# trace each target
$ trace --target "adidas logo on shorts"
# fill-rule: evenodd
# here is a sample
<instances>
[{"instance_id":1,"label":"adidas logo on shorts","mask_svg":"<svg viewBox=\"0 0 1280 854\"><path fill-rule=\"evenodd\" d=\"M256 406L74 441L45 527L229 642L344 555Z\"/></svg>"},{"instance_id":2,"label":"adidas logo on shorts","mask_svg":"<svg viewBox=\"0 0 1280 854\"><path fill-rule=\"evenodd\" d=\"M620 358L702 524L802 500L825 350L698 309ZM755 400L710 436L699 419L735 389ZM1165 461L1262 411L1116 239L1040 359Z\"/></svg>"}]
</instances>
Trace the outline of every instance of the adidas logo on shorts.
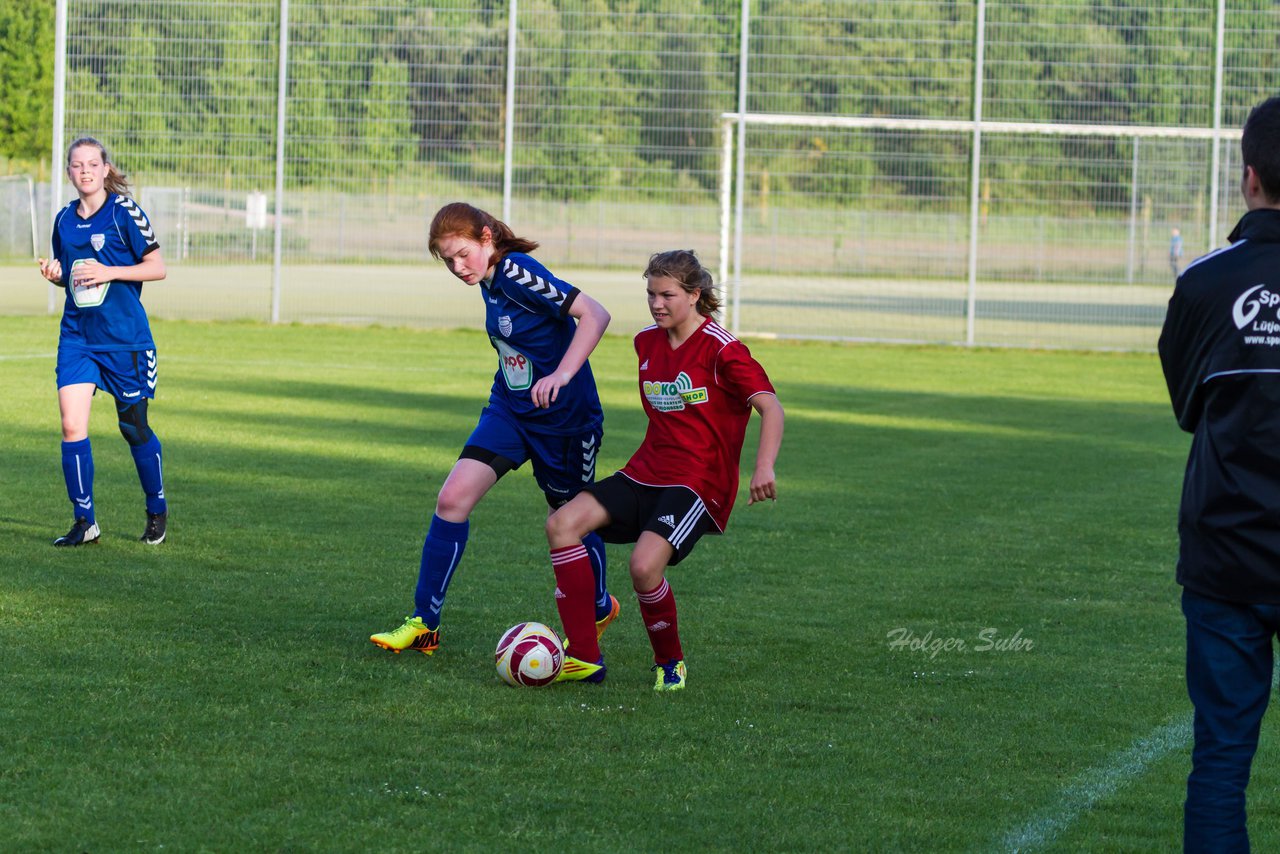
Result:
<instances>
[{"instance_id":1,"label":"adidas logo on shorts","mask_svg":"<svg viewBox=\"0 0 1280 854\"><path fill-rule=\"evenodd\" d=\"M675 526L675 521L673 515L667 514L669 515L663 515L658 518L658 521L672 528L676 527Z\"/></svg>"}]
</instances>

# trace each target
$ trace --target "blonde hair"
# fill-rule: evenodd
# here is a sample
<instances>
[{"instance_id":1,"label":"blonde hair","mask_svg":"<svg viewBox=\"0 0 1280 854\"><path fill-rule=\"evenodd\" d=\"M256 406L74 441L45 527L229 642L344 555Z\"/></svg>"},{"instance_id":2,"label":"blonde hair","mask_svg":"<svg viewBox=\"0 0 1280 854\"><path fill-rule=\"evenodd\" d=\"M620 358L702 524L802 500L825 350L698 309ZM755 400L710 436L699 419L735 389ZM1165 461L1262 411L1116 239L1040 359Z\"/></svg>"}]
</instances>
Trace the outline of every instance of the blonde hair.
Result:
<instances>
[{"instance_id":1,"label":"blonde hair","mask_svg":"<svg viewBox=\"0 0 1280 854\"><path fill-rule=\"evenodd\" d=\"M429 227L429 248L433 257L440 259L438 243L447 236L456 235L479 243L483 243L483 230L489 228L495 250L494 260L499 260L510 252L530 253L539 246L537 242L516 236L508 225L482 210L464 202L455 202L446 205L437 212Z\"/></svg>"},{"instance_id":2,"label":"blonde hair","mask_svg":"<svg viewBox=\"0 0 1280 854\"><path fill-rule=\"evenodd\" d=\"M698 289L699 295L696 305L698 313L708 318L720 309L721 301L715 291L712 275L701 264L693 250L671 250L664 252L656 253L651 256L643 276L647 279L654 277L667 277L677 282L688 294Z\"/></svg>"},{"instance_id":3,"label":"blonde hair","mask_svg":"<svg viewBox=\"0 0 1280 854\"><path fill-rule=\"evenodd\" d=\"M128 196L130 192L130 187L127 175L116 167L109 154L104 144L93 137L79 137L68 146L66 156L66 167L70 167L72 152L77 148L85 146L92 146L97 148L108 171L104 181L104 188L107 193L112 193L122 196Z\"/></svg>"}]
</instances>

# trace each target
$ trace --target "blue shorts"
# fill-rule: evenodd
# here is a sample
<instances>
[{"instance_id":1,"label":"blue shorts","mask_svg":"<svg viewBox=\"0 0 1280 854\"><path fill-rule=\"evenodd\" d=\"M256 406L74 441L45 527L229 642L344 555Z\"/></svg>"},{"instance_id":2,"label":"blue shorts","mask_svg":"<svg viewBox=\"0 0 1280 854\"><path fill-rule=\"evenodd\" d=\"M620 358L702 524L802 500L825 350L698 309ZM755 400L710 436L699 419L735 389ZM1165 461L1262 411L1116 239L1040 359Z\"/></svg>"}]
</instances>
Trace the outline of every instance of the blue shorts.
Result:
<instances>
[{"instance_id":1,"label":"blue shorts","mask_svg":"<svg viewBox=\"0 0 1280 854\"><path fill-rule=\"evenodd\" d=\"M566 502L594 480L596 459L603 436L602 427L598 426L574 435L552 435L532 432L526 429L514 418L488 405L482 412L478 423L466 443L461 458L478 459L491 465L500 477L508 471L517 468L526 461L531 461L535 480L544 493L550 506L557 507Z\"/></svg>"},{"instance_id":2,"label":"blue shorts","mask_svg":"<svg viewBox=\"0 0 1280 854\"><path fill-rule=\"evenodd\" d=\"M95 352L73 344L60 343L57 354L56 371L57 388L80 383L91 383L107 392L120 402L129 403L145 398L154 399L158 368L156 350Z\"/></svg>"}]
</instances>

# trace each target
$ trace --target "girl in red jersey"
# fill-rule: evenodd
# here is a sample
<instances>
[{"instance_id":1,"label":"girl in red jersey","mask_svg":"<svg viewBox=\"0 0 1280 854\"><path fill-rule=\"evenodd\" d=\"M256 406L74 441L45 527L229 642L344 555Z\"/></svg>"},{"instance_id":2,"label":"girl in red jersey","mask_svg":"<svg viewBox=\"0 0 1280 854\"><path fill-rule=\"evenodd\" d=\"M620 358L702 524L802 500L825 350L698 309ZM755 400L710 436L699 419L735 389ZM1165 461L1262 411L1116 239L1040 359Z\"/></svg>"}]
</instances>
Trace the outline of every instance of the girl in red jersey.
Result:
<instances>
[{"instance_id":1,"label":"girl in red jersey","mask_svg":"<svg viewBox=\"0 0 1280 854\"><path fill-rule=\"evenodd\" d=\"M711 277L691 250L675 250L652 255L645 273L649 309L655 323L635 336L642 404L649 421L644 441L626 465L612 476L588 486L547 520L547 535L557 584L556 599L571 653L566 655L559 681L603 682L606 671L595 628L592 575L581 537L596 530L606 542L635 543L628 568L654 652L657 692L683 689L687 673L678 634L675 601L664 569L681 561L704 533L722 534L734 504L739 483L739 462L751 410L761 415L760 441L749 489L749 504L777 497L774 467L783 435L784 413L766 372L739 341L711 318L720 305Z\"/></svg>"}]
</instances>

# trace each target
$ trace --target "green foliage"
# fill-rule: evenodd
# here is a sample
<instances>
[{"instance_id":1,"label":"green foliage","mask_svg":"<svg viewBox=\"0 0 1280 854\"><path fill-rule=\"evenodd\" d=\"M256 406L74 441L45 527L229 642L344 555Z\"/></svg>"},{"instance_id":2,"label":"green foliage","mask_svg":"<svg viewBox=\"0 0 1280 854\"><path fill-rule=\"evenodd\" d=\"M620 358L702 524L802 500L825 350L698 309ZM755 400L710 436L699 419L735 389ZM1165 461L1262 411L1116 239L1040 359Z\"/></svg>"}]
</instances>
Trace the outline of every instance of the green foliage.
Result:
<instances>
[{"instance_id":1,"label":"green foliage","mask_svg":"<svg viewBox=\"0 0 1280 854\"><path fill-rule=\"evenodd\" d=\"M675 192L713 198L719 185L720 115L738 107L739 5L725 0L531 0L520 5L514 152L517 182L525 193L557 201ZM303 186L384 182L404 171L416 181L468 181L490 186L500 173L504 141L508 5L497 0L429 6L405 0L375 4L297 4L292 5L287 117L289 180ZM129 155L136 172L183 174L191 181L259 187L273 173L279 6L262 0L217 7L159 0L144 4L75 0L71 40L94 49L73 51L69 77L69 125L75 131L100 132ZM1058 4L988 3L986 28L985 117L999 121L1210 125L1213 57L1213 17L1200 8L1158 9L1147 0L1064 0ZM754 0L748 110L778 113L967 119L973 114L975 4L965 2ZM768 177L768 191L813 199L860 197L868 207L956 203L968 188L968 140L962 135L753 131L750 170ZM49 144L53 1L10 2L0 5L0 81L0 156L41 157ZM1126 182L1124 156L1093 165L1091 143L1055 138L1028 143L1036 153L1021 163L993 162L988 174L997 195L1050 181L1070 196L1044 202L1104 209L1109 187ZM1229 125L1272 89L1278 54L1252 34L1268 31L1275 13L1266 0L1232 0L1226 31L1225 117ZM1037 199L998 199L1031 210Z\"/></svg>"},{"instance_id":2,"label":"green foliage","mask_svg":"<svg viewBox=\"0 0 1280 854\"><path fill-rule=\"evenodd\" d=\"M1187 441L1173 425L1155 356L750 342L776 384L788 415L776 504L738 507L726 535L707 538L671 575L691 677L685 693L660 697L651 692L650 648L626 580L626 547L610 546L611 586L625 609L603 641L611 672L606 684L517 691L498 683L490 655L503 628L532 617L558 625L542 527L547 508L525 469L505 477L474 513L468 551L451 588L439 653L389 655L366 640L406 614L433 498L474 421L493 374L493 354L481 333L157 322L162 384L150 417L165 447L171 540L156 549L136 542L144 518L131 458L100 395L92 424L101 544L68 552L48 546L70 520L57 462L57 414L50 383L57 318L0 318L4 509L0 517L0 646L5 652L0 822L12 850L641 851L1006 851L1031 828L1042 841L1018 851L1176 850L1189 747L1185 740L1117 768L1116 759L1190 712L1182 680L1182 626L1173 574L1177 496ZM644 432L628 336L608 335L592 360L607 412L601 471L623 463ZM1274 813L1278 773L1275 714L1267 719L1250 790L1253 817ZM968 642L966 650L890 647L896 629ZM1254 847L1280 846L1276 825L1254 819ZM1033 645L980 651L980 631Z\"/></svg>"},{"instance_id":3,"label":"green foliage","mask_svg":"<svg viewBox=\"0 0 1280 854\"><path fill-rule=\"evenodd\" d=\"M3 0L0 4L0 155L11 158L42 160L48 158L52 137L52 108L54 52L54 0Z\"/></svg>"},{"instance_id":4,"label":"green foliage","mask_svg":"<svg viewBox=\"0 0 1280 854\"><path fill-rule=\"evenodd\" d=\"M412 161L414 148L411 142L411 116L407 108L409 76L407 66L391 57L384 56L373 64L366 95L362 100L363 111L362 120L353 136L363 142L365 162L370 173L382 177L390 175L397 170L399 164Z\"/></svg>"}]
</instances>

